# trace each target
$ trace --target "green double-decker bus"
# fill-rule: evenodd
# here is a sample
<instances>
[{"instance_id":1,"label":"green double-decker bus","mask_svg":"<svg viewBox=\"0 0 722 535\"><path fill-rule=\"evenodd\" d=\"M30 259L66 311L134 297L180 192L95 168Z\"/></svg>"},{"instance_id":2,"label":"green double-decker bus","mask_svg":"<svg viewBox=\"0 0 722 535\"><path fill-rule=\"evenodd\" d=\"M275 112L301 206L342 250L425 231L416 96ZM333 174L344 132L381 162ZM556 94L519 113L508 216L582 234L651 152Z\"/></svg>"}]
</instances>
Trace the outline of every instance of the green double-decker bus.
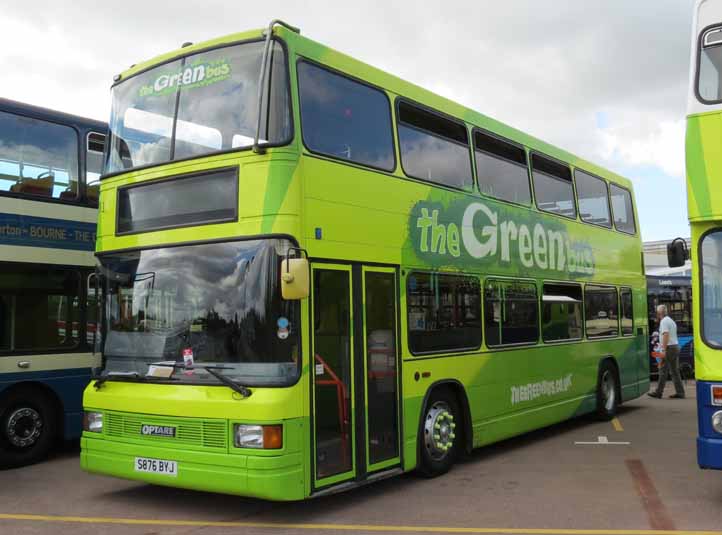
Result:
<instances>
[{"instance_id":1,"label":"green double-decker bus","mask_svg":"<svg viewBox=\"0 0 722 535\"><path fill-rule=\"evenodd\" d=\"M342 490L415 469L428 476L440 475L469 450L589 412L611 419L619 404L648 391L646 282L631 184L625 179L491 119L303 37L296 29L276 21L267 28L193 45L137 65L116 77L106 165L102 180L97 252L102 300L102 372L86 391L81 463L85 470L144 482L278 500L296 500Z\"/></svg>"},{"instance_id":2,"label":"green double-decker bus","mask_svg":"<svg viewBox=\"0 0 722 535\"><path fill-rule=\"evenodd\" d=\"M722 1L698 0L695 10L686 140L686 156L688 211L692 237L692 272L694 333L696 392L698 411L698 436L697 441L698 463L701 468L722 469L722 190L719 179L722 174L722 128L719 121L722 116ZM671 249L670 265L682 265L685 259L683 240L674 240Z\"/></svg>"}]
</instances>

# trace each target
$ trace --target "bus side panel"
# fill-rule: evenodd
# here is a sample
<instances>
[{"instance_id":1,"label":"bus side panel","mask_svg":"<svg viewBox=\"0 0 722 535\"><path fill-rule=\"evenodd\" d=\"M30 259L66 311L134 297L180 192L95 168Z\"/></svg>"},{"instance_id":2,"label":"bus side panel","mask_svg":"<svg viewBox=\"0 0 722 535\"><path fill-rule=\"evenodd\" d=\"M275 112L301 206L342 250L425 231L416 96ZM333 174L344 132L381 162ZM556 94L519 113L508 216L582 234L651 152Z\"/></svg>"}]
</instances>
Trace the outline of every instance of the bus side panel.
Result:
<instances>
[{"instance_id":1,"label":"bus side panel","mask_svg":"<svg viewBox=\"0 0 722 535\"><path fill-rule=\"evenodd\" d=\"M613 357L619 368L623 400L636 398L648 389L648 376L646 342L643 336L636 336L521 348L428 359L406 358L404 364L405 470L415 467L418 429L424 398L429 387L440 381L457 381L464 385L471 413L473 448L496 442L594 411L596 407L596 393L599 364L604 357ZM416 379L417 371L422 378Z\"/></svg>"}]
</instances>

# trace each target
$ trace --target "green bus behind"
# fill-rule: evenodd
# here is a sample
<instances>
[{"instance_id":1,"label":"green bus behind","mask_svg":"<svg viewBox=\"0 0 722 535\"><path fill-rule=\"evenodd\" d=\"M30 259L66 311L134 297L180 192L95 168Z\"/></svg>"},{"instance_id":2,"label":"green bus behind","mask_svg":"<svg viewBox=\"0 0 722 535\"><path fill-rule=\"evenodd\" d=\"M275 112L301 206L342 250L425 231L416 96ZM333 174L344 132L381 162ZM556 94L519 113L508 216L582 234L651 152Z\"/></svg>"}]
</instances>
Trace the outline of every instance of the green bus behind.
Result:
<instances>
[{"instance_id":1,"label":"green bus behind","mask_svg":"<svg viewBox=\"0 0 722 535\"><path fill-rule=\"evenodd\" d=\"M190 46L140 64L116 77L109 145L102 185L97 247L103 296L103 371L85 393L86 428L82 440L81 467L91 472L159 484L278 500L296 500L349 488L414 469L431 476L446 472L462 452L586 413L612 418L619 404L648 391L646 288L631 182L516 130L310 40L283 24L271 24L268 31L252 31ZM286 284L297 284L298 299L283 299ZM310 291L304 298L302 268L307 260Z\"/></svg>"}]
</instances>

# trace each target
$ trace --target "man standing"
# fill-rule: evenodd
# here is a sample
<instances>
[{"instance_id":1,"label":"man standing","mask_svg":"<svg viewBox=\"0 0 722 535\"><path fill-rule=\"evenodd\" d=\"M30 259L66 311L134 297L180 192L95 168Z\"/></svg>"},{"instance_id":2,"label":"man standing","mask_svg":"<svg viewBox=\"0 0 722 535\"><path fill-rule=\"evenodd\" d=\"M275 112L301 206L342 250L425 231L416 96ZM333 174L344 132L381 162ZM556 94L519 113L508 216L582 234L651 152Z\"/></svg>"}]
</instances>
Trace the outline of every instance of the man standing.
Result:
<instances>
[{"instance_id":1,"label":"man standing","mask_svg":"<svg viewBox=\"0 0 722 535\"><path fill-rule=\"evenodd\" d=\"M649 396L655 398L662 398L668 373L671 373L676 392L671 398L679 399L683 399L685 395L684 387L681 379L679 367L679 358L680 350L677 335L677 327L675 322L667 314L667 309L666 305L659 305L656 310L658 319L660 320L659 331L661 350L663 357L659 372L658 385L656 391L648 393Z\"/></svg>"}]
</instances>

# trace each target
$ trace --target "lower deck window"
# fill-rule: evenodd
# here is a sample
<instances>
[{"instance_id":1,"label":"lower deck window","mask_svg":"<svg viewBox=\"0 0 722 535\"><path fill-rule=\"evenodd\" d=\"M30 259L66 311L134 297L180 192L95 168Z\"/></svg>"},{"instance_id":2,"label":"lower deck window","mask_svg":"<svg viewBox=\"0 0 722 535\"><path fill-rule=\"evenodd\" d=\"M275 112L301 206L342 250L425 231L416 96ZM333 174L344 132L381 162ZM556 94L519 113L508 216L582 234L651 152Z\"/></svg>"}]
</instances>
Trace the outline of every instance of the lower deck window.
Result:
<instances>
[{"instance_id":1,"label":"lower deck window","mask_svg":"<svg viewBox=\"0 0 722 535\"><path fill-rule=\"evenodd\" d=\"M485 288L485 336L489 347L507 345L537 343L539 336L537 288L534 283L524 282L487 281Z\"/></svg>"},{"instance_id":2,"label":"lower deck window","mask_svg":"<svg viewBox=\"0 0 722 535\"><path fill-rule=\"evenodd\" d=\"M619 322L617 292L616 288L587 285L585 289L585 320L587 336L590 337L617 336L619 333Z\"/></svg>"},{"instance_id":3,"label":"lower deck window","mask_svg":"<svg viewBox=\"0 0 722 535\"><path fill-rule=\"evenodd\" d=\"M575 285L553 284L544 284L542 303L542 328L543 338L545 342L568 340L577 340L582 338L583 331L582 292L581 286Z\"/></svg>"},{"instance_id":4,"label":"lower deck window","mask_svg":"<svg viewBox=\"0 0 722 535\"><path fill-rule=\"evenodd\" d=\"M80 275L77 271L30 266L11 267L3 265L0 269L0 351L26 351L59 349L77 346L80 340Z\"/></svg>"},{"instance_id":5,"label":"lower deck window","mask_svg":"<svg viewBox=\"0 0 722 535\"><path fill-rule=\"evenodd\" d=\"M633 335L634 331L633 302L631 289L626 288L620 290L621 312L621 319L622 335L627 336Z\"/></svg>"},{"instance_id":6,"label":"lower deck window","mask_svg":"<svg viewBox=\"0 0 722 535\"><path fill-rule=\"evenodd\" d=\"M411 273L407 281L407 298L409 345L411 352L416 354L423 353L477 349L481 346L481 330L480 287L478 279L474 277L425 273Z\"/></svg>"}]
</instances>

